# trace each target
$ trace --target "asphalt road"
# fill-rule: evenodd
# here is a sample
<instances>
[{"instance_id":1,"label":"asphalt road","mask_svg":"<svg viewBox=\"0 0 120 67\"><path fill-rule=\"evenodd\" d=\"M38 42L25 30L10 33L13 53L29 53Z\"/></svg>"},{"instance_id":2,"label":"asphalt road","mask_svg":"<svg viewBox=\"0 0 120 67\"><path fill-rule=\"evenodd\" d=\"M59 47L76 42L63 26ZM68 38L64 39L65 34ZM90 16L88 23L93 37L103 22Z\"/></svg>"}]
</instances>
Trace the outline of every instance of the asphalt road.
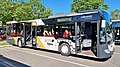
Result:
<instances>
[{"instance_id":1,"label":"asphalt road","mask_svg":"<svg viewBox=\"0 0 120 67\"><path fill-rule=\"evenodd\" d=\"M39 49L25 48L20 48L16 46L3 46L5 47L0 47L0 67L32 67L30 66L35 67L120 67L120 46L116 46L115 51L113 55L110 59L106 60L100 60L93 58L83 56L79 55L79 56L74 55L70 56L63 56L57 52L44 50Z\"/></svg>"}]
</instances>

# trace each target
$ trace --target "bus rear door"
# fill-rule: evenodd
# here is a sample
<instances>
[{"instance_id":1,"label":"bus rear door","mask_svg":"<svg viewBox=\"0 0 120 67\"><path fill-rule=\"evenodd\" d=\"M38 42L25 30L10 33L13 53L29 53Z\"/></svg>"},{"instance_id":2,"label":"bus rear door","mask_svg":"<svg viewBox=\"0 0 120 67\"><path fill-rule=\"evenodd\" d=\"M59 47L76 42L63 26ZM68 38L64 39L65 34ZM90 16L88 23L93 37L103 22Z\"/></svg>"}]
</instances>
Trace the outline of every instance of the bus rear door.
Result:
<instances>
[{"instance_id":1,"label":"bus rear door","mask_svg":"<svg viewBox=\"0 0 120 67\"><path fill-rule=\"evenodd\" d=\"M32 44L32 38L31 40L32 36L32 32L31 27L32 29L31 23L25 23L24 26L24 44Z\"/></svg>"}]
</instances>

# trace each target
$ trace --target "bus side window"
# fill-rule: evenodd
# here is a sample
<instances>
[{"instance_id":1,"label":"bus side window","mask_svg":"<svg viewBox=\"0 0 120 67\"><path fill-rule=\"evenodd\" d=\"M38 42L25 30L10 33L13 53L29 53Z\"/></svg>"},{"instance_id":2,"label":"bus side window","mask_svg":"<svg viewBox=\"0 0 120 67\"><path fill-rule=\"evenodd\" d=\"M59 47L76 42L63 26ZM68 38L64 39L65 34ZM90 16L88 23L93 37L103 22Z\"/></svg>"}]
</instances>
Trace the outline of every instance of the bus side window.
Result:
<instances>
[{"instance_id":1,"label":"bus side window","mask_svg":"<svg viewBox=\"0 0 120 67\"><path fill-rule=\"evenodd\" d=\"M44 28L42 26L38 26L37 29L37 36L44 36L43 32L44 34Z\"/></svg>"},{"instance_id":2,"label":"bus side window","mask_svg":"<svg viewBox=\"0 0 120 67\"><path fill-rule=\"evenodd\" d=\"M54 37L54 31L52 30L51 36Z\"/></svg>"},{"instance_id":3,"label":"bus side window","mask_svg":"<svg viewBox=\"0 0 120 67\"><path fill-rule=\"evenodd\" d=\"M44 26L43 32L43 36L52 37L54 36L54 31L52 26L47 27L49 26L45 27Z\"/></svg>"}]
</instances>

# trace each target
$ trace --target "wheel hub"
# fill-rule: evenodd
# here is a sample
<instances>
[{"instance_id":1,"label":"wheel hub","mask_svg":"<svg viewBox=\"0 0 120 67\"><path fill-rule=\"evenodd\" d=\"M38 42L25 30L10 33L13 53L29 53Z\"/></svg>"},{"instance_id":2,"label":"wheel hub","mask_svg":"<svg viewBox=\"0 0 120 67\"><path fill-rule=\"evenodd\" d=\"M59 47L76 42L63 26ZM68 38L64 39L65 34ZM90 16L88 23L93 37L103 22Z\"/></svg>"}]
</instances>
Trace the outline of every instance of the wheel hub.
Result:
<instances>
[{"instance_id":1,"label":"wheel hub","mask_svg":"<svg viewBox=\"0 0 120 67\"><path fill-rule=\"evenodd\" d=\"M61 49L62 52L64 53L68 53L68 47L65 45L63 45Z\"/></svg>"}]
</instances>

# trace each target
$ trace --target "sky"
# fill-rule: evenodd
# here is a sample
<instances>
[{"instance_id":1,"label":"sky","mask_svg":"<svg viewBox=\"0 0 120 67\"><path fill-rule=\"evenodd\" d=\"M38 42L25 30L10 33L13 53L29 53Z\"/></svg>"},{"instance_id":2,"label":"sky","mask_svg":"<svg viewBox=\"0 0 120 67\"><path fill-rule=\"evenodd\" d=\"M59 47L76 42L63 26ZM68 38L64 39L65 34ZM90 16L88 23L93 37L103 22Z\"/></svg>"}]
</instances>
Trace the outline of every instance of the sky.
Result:
<instances>
[{"instance_id":1,"label":"sky","mask_svg":"<svg viewBox=\"0 0 120 67\"><path fill-rule=\"evenodd\" d=\"M70 13L70 8L71 10L70 4L74 1L72 0L44 0L44 4L46 8L51 8L53 10L53 14L60 13L58 12ZM118 0L104 0L104 3L109 5L109 9L105 11L107 11L109 14L111 10L120 9L120 1Z\"/></svg>"}]
</instances>

